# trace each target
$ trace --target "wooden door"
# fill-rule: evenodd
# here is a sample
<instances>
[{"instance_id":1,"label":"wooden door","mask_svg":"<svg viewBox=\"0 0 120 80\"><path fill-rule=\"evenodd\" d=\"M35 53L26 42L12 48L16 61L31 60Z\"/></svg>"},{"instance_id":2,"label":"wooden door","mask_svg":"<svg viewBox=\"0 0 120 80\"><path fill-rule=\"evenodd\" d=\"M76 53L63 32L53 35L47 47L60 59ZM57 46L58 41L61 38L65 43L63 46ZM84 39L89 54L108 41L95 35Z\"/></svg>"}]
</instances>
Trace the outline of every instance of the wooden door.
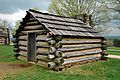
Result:
<instances>
[{"instance_id":1,"label":"wooden door","mask_svg":"<svg viewBox=\"0 0 120 80\"><path fill-rule=\"evenodd\" d=\"M32 61L35 62L37 60L35 59L36 53L36 33L28 33L28 39L27 43L28 41L27 46L27 51L28 49L27 53L27 57L28 61Z\"/></svg>"}]
</instances>

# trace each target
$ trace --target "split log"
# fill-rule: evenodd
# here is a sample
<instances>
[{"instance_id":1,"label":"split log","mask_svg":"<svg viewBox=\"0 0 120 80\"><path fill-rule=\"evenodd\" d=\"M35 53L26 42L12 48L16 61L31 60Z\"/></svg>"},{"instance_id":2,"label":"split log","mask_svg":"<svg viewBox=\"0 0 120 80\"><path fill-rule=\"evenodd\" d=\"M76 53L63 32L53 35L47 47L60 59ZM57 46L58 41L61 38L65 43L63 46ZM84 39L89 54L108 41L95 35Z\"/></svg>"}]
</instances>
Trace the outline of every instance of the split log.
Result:
<instances>
[{"instance_id":1,"label":"split log","mask_svg":"<svg viewBox=\"0 0 120 80\"><path fill-rule=\"evenodd\" d=\"M38 55L37 54L36 59L44 61L50 61L50 60L47 55Z\"/></svg>"},{"instance_id":2,"label":"split log","mask_svg":"<svg viewBox=\"0 0 120 80\"><path fill-rule=\"evenodd\" d=\"M59 65L63 63L64 61L64 59L62 58L55 58L54 61L57 65Z\"/></svg>"},{"instance_id":3,"label":"split log","mask_svg":"<svg viewBox=\"0 0 120 80\"><path fill-rule=\"evenodd\" d=\"M48 39L49 38L53 36L53 33L52 32L48 32L47 35Z\"/></svg>"},{"instance_id":4,"label":"split log","mask_svg":"<svg viewBox=\"0 0 120 80\"><path fill-rule=\"evenodd\" d=\"M62 41L62 36L56 36L55 35L54 40L58 41Z\"/></svg>"},{"instance_id":5,"label":"split log","mask_svg":"<svg viewBox=\"0 0 120 80\"><path fill-rule=\"evenodd\" d=\"M55 54L55 56L59 58L62 57L63 53L60 51L56 51Z\"/></svg>"},{"instance_id":6,"label":"split log","mask_svg":"<svg viewBox=\"0 0 120 80\"><path fill-rule=\"evenodd\" d=\"M56 66L57 65L53 62L48 62L48 69L54 69Z\"/></svg>"},{"instance_id":7,"label":"split log","mask_svg":"<svg viewBox=\"0 0 120 80\"><path fill-rule=\"evenodd\" d=\"M62 42L60 40L59 42L55 44L56 49L57 48L61 48L62 46Z\"/></svg>"},{"instance_id":8,"label":"split log","mask_svg":"<svg viewBox=\"0 0 120 80\"><path fill-rule=\"evenodd\" d=\"M51 61L52 60L55 58L55 55L49 54L48 57Z\"/></svg>"},{"instance_id":9,"label":"split log","mask_svg":"<svg viewBox=\"0 0 120 80\"><path fill-rule=\"evenodd\" d=\"M56 48L54 47L50 47L49 49L49 53L52 54L56 52Z\"/></svg>"},{"instance_id":10,"label":"split log","mask_svg":"<svg viewBox=\"0 0 120 80\"><path fill-rule=\"evenodd\" d=\"M104 45L108 44L107 43L107 41L105 40L101 43Z\"/></svg>"},{"instance_id":11,"label":"split log","mask_svg":"<svg viewBox=\"0 0 120 80\"><path fill-rule=\"evenodd\" d=\"M55 45L56 43L56 41L54 40L49 40L48 43L50 45Z\"/></svg>"}]
</instances>

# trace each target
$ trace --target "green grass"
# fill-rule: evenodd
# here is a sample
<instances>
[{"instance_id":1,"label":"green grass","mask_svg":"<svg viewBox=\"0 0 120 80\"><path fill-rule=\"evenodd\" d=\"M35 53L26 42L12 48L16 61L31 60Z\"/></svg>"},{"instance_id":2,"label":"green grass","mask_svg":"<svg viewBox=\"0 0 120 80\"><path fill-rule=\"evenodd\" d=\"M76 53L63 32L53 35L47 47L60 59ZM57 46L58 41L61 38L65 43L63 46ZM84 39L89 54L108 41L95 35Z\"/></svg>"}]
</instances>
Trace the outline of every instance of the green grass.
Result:
<instances>
[{"instance_id":1,"label":"green grass","mask_svg":"<svg viewBox=\"0 0 120 80\"><path fill-rule=\"evenodd\" d=\"M120 75L120 60L114 59L109 59L108 61L104 61L91 63L86 64L72 67L72 68L65 69L64 71L58 72L53 71L49 70L46 69L36 65L33 66L28 70L24 72L13 75L10 75L5 78L5 80L119 80L120 78L119 73Z\"/></svg>"},{"instance_id":2,"label":"green grass","mask_svg":"<svg viewBox=\"0 0 120 80\"><path fill-rule=\"evenodd\" d=\"M120 50L120 47L108 47L108 49L116 50Z\"/></svg>"},{"instance_id":3,"label":"green grass","mask_svg":"<svg viewBox=\"0 0 120 80\"><path fill-rule=\"evenodd\" d=\"M0 46L0 62L12 62L19 61L14 58L13 46Z\"/></svg>"},{"instance_id":4,"label":"green grass","mask_svg":"<svg viewBox=\"0 0 120 80\"><path fill-rule=\"evenodd\" d=\"M119 80L120 78L119 73L120 75L120 59L109 59L106 61L102 61L90 63L85 64L76 66L69 68L62 70L64 71L58 72L50 70L47 69L37 65L34 65L30 67L24 71L14 74L9 74L3 79L6 80ZM13 47L11 46L0 46L0 56L3 56L1 57L0 58L0 62L13 62L18 61L13 58L13 50L12 52ZM111 51L110 53L112 54ZM5 58L7 59L4 59Z\"/></svg>"},{"instance_id":5,"label":"green grass","mask_svg":"<svg viewBox=\"0 0 120 80\"><path fill-rule=\"evenodd\" d=\"M120 47L112 47L108 48L107 53L108 51L108 54L116 55L120 55Z\"/></svg>"}]
</instances>

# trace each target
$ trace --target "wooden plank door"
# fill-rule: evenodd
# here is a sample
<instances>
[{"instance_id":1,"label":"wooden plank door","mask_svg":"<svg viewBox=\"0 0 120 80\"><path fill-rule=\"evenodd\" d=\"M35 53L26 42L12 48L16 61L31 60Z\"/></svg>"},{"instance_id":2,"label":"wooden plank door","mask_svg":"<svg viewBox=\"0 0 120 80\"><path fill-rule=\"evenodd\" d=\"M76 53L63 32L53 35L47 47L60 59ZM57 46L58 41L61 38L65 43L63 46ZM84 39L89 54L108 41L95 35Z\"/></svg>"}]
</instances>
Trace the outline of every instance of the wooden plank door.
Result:
<instances>
[{"instance_id":1,"label":"wooden plank door","mask_svg":"<svg viewBox=\"0 0 120 80\"><path fill-rule=\"evenodd\" d=\"M28 61L32 61L35 62L37 60L35 59L36 53L36 33L28 33L28 39L27 43L28 41L27 46L27 51L28 49L27 53L27 57Z\"/></svg>"}]
</instances>

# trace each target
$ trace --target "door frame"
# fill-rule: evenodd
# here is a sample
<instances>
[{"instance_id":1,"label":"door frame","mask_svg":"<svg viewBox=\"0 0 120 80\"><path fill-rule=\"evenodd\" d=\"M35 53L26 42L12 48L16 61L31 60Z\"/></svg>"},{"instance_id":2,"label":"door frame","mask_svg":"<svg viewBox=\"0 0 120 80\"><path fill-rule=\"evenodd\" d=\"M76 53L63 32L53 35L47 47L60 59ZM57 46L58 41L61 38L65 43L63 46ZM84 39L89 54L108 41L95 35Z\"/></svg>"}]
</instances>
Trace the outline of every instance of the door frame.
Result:
<instances>
[{"instance_id":1,"label":"door frame","mask_svg":"<svg viewBox=\"0 0 120 80\"><path fill-rule=\"evenodd\" d=\"M31 32L27 33L27 61L37 62L36 61L36 59L35 58L37 54L36 53L36 32ZM30 46L29 48L30 44L29 42L30 42L29 38L30 39L29 37L31 33L32 34L34 35L34 39L32 40L35 42L31 42L35 44L31 46L34 46L34 48L30 49L30 51L29 50ZM31 49L34 53L34 60L31 59L33 58L30 58L33 57L33 53L32 52L32 56L30 57L30 53L29 52L31 52Z\"/></svg>"}]
</instances>

